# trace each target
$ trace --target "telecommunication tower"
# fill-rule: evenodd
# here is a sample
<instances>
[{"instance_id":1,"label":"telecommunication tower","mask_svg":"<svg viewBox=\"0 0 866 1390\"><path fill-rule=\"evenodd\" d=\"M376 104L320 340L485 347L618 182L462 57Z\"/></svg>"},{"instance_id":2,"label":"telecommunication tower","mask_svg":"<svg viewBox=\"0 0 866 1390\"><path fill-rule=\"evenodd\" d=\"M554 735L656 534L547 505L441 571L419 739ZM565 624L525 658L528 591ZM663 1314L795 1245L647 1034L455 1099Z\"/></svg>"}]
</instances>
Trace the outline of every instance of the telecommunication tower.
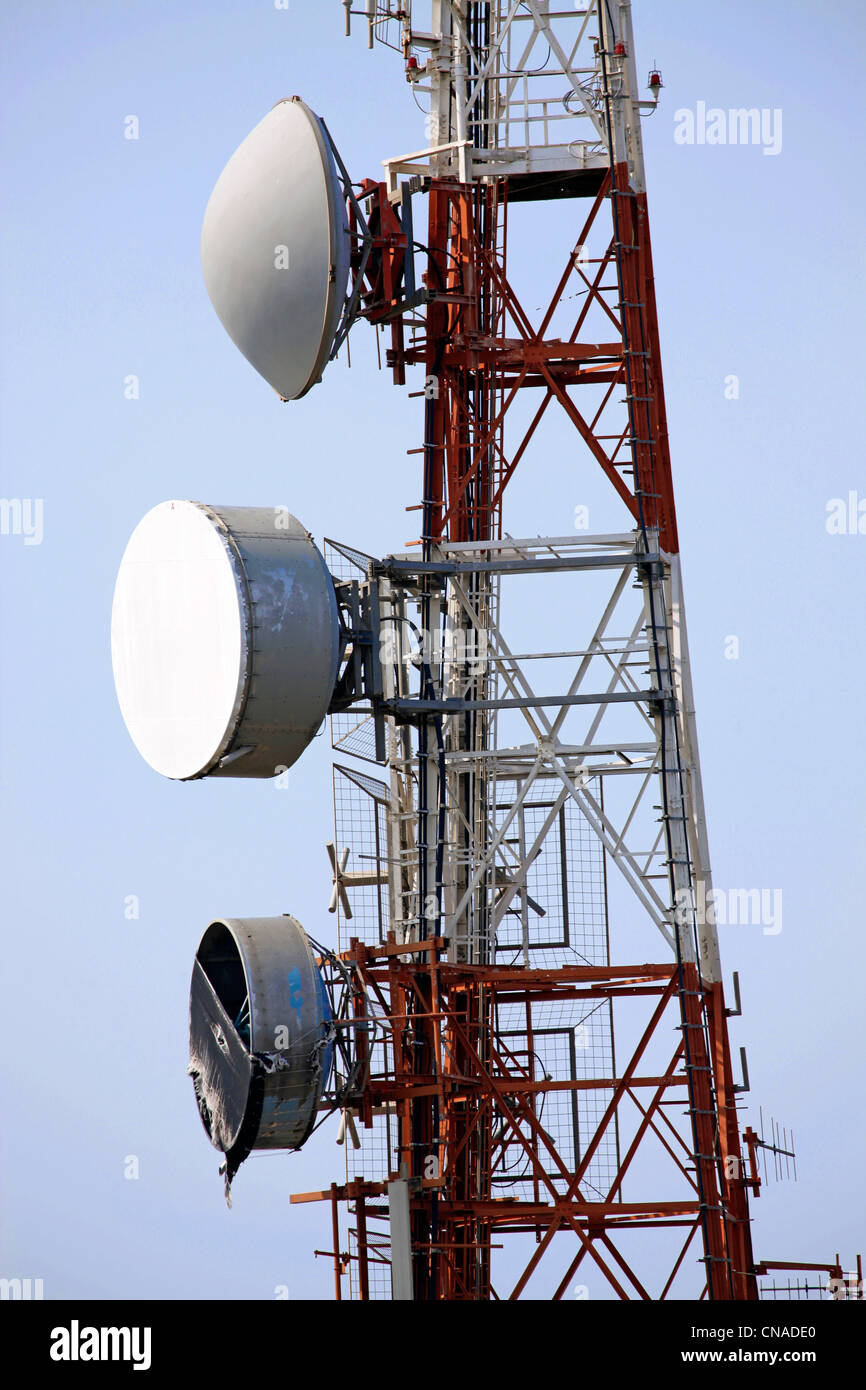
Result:
<instances>
[{"instance_id":1,"label":"telecommunication tower","mask_svg":"<svg viewBox=\"0 0 866 1390\"><path fill-rule=\"evenodd\" d=\"M331 910L339 914L339 943L327 949L290 917L216 921L204 933L193 973L190 1068L205 1129L226 1158L226 1185L254 1147L298 1148L321 1118L339 1110L346 1180L291 1200L331 1203L335 1297L453 1300L566 1296L592 1273L614 1298L757 1300L761 1274L789 1265L754 1260L749 1202L759 1191L758 1150L785 1151L741 1129L735 1071L716 931L684 608L640 128L663 86L654 68L641 95L628 0L554 9L547 0L432 0L431 5L344 2L346 18L395 51L412 94L427 112L427 145L384 160L385 177L352 182L326 124L296 97L278 103L238 150L219 180L205 218L201 249L209 294L231 337L285 401L307 392L361 317L385 334L394 382L418 374L419 537L402 551L378 560L353 544L326 542L323 553L285 510L165 502L140 523L121 566L112 631L118 694L132 736L151 765L168 777L281 775L330 715L335 750ZM619 531L524 537L506 505L509 481L533 468L548 413L564 412L577 470L599 467L622 505ZM533 218L538 259L558 266L551 299L537 310L508 278L509 219ZM574 210L574 239L558 252L546 243L545 211L554 199ZM526 611L561 614L555 649L532 650ZM426 240L415 239L426 199Z\"/></svg>"},{"instance_id":2,"label":"telecommunication tower","mask_svg":"<svg viewBox=\"0 0 866 1390\"><path fill-rule=\"evenodd\" d=\"M423 633L437 632L447 614L455 654L438 681L426 667L428 721L420 726L417 769L392 757L399 806L411 806L413 778L419 817L400 819L399 865L417 859L408 887L395 896L397 939L429 941L422 963L359 948L358 968L390 989L389 1017L405 1016L413 1037L397 1051L380 1100L395 1100L402 1159L421 1190L413 1194L411 1240L415 1297L490 1298L493 1244L508 1232L526 1233L534 1244L511 1293L518 1296L565 1234L572 1256L556 1273L555 1294L562 1294L588 1263L623 1297L647 1293L618 1244L620 1233L665 1226L680 1233L670 1281L690 1249L699 1257L712 1298L756 1297L747 1199L716 932L695 918L700 885L711 889L692 704L642 156L641 114L659 98L659 73L640 100L628 4L603 4L552 13L549 4L445 4L433 4L430 34L417 33L405 8L398 25L408 78L430 92L430 148L386 163L392 196L400 176L429 179L427 311L423 342L392 350L393 366L420 360L432 389L425 407L422 556L392 564L386 580L417 597ZM549 407L564 409L575 430L575 458L588 449L628 508L630 529L619 535L503 540L502 501L515 467L531 467L532 436ZM575 643L575 669L558 689L536 692L528 668L535 653L516 657L507 643L507 600L518 576L549 573L548 600L564 576L606 577L604 600ZM539 243L548 198L579 198L580 227L547 310L533 321L506 278L508 206L528 200L539 210ZM646 932L640 955L622 958L615 921L583 952L567 931L569 857L582 869L576 825L589 826L602 848L603 874L622 873ZM677 1177L627 1203L622 1190L640 1145L649 1134L660 1140ZM613 1065L616 1015L623 1000L645 1011L630 1051ZM559 881L540 905L528 886L539 861L559 861ZM521 744L499 747L497 715L518 709L525 723ZM528 392L535 412L505 443L508 411ZM673 1034L677 1043L647 1068L653 1040ZM390 15L377 5L368 22L384 39ZM639 813L660 800L654 835ZM480 632L489 660L472 661Z\"/></svg>"}]
</instances>

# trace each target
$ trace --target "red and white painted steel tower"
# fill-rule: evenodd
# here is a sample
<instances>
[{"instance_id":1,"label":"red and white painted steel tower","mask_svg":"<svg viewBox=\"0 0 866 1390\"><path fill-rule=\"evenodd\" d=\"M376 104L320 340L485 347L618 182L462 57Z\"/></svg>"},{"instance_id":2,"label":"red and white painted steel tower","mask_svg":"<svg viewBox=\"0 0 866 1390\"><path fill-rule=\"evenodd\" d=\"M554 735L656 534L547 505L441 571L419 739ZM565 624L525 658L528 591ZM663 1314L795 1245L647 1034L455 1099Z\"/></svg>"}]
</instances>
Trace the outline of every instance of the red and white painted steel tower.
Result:
<instances>
[{"instance_id":1,"label":"red and white painted steel tower","mask_svg":"<svg viewBox=\"0 0 866 1390\"><path fill-rule=\"evenodd\" d=\"M424 370L420 543L374 568L385 617L399 649L385 679L390 779L384 812L387 840L374 875L334 872L340 892L387 881L388 923L366 939L344 920L341 940L359 978L358 1014L376 999L380 1023L354 1107L369 1132L387 1137L351 1153L347 1185L333 1188L337 1295L348 1270L355 1295L370 1297L381 1261L391 1260L395 1296L450 1300L562 1295L591 1271L618 1297L756 1299L748 1198L757 1173L743 1157L716 930L699 913L711 886L691 686L642 154L641 118L658 101L659 75L639 97L629 3L611 0L556 12L543 0L433 0L425 30L413 5L368 6L369 33L400 51L413 93L429 102L429 147L385 161L386 181L362 186L377 214L382 268L393 267L409 246L398 213L416 192L428 196L426 311L403 307L378 284L366 298L368 317L391 323L390 364L399 383L413 364ZM561 409L572 427L574 470L598 465L625 507L620 533L522 538L516 516L503 534L506 488L517 470L531 470L544 416ZM508 279L508 214L527 203L545 269L558 254L544 240L549 199L570 199L576 236L558 257L562 268L546 310L530 311ZM509 612L519 580L542 574L545 605L562 605L563 652L519 652L509 641ZM338 1201L351 1204L349 1251L340 1252Z\"/></svg>"},{"instance_id":2,"label":"red and white painted steel tower","mask_svg":"<svg viewBox=\"0 0 866 1390\"><path fill-rule=\"evenodd\" d=\"M628 0L555 8L546 0L435 0L345 9L400 56L413 97L429 111L427 147L385 160L386 179L360 185L374 250L355 262L361 313L391 332L388 362L399 385L420 367L418 455L423 464L419 540L381 562L337 546L353 574L375 587L382 664L377 752L365 751L358 724L336 727L335 747L388 765L387 783L351 764L335 766L334 898L344 962L351 969L358 1026L355 1083L344 1088L347 1182L292 1200L332 1200L336 1296L463 1300L565 1296L592 1285L592 1297L758 1299L748 1197L758 1191L757 1136L741 1128L717 936L707 904L712 888L689 662L642 150L641 119L655 108L662 79L654 70L640 96ZM508 504L510 482L544 462L545 428L562 411L575 482L599 467L620 501L619 530L526 537ZM534 302L545 273L554 287L545 308L533 307L508 274L509 221L530 233ZM572 212L571 239L557 252L547 234L552 199ZM524 621L527 610L557 618L554 650L531 650L538 623ZM412 247L427 258L422 291L414 288ZM423 196L429 205L426 243L413 237Z\"/></svg>"}]
</instances>

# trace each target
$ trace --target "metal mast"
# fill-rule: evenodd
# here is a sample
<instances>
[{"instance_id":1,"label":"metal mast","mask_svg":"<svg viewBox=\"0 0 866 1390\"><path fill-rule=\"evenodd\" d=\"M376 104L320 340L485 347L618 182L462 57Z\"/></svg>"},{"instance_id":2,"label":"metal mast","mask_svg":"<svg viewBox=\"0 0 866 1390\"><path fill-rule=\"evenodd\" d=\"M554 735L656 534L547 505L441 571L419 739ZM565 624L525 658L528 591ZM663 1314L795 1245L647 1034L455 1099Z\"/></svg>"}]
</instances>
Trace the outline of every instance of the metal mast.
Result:
<instances>
[{"instance_id":1,"label":"metal mast","mask_svg":"<svg viewBox=\"0 0 866 1390\"><path fill-rule=\"evenodd\" d=\"M384 684L390 782L365 790L385 822L375 873L346 873L339 814L334 871L341 892L388 888L387 922L369 931L343 919L341 940L358 982L356 1016L377 1015L377 1029L362 1046L365 1082L346 1106L367 1128L344 1185L318 1195L333 1200L336 1295L375 1296L377 1272L391 1264L391 1296L426 1300L565 1295L591 1268L617 1298L757 1299L747 1195L759 1185L754 1163L743 1159L717 937L704 905L712 888L697 749L642 154L641 116L658 98L658 74L640 100L627 0L595 0L581 9L553 9L548 0L433 0L425 29L414 5L368 5L369 33L402 51L408 81L429 100L429 147L387 160L385 188L396 215L418 191L428 195L426 313L393 310L390 366L401 383L408 365L424 369L422 530L415 550L368 565L394 645ZM530 470L547 410L562 409L574 430L574 470L600 466L625 508L619 533L522 538L516 517L502 536L503 499L515 469ZM507 277L508 207L527 202L540 221L547 201L570 198L576 234L547 310L536 319ZM547 603L562 604L565 651L527 652L508 641L509 599L518 579L545 574ZM341 1252L337 1207L350 1203L350 1249Z\"/></svg>"}]
</instances>

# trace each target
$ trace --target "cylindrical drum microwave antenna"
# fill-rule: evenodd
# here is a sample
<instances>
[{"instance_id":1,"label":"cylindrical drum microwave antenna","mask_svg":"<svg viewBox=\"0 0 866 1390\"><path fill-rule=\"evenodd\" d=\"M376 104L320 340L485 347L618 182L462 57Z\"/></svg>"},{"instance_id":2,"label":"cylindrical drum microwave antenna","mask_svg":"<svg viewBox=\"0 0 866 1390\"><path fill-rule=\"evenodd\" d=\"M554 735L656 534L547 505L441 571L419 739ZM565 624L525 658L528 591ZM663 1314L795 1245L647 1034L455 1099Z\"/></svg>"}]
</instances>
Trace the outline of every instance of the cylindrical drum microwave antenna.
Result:
<instances>
[{"instance_id":1,"label":"cylindrical drum microwave antenna","mask_svg":"<svg viewBox=\"0 0 866 1390\"><path fill-rule=\"evenodd\" d=\"M320 378L333 347L345 301L350 267L350 240L344 193L324 123L296 96L276 104L237 149L217 181L204 216L201 241L202 264L207 291L221 322L238 348L284 400L299 398Z\"/></svg>"},{"instance_id":2,"label":"cylindrical drum microwave antenna","mask_svg":"<svg viewBox=\"0 0 866 1390\"><path fill-rule=\"evenodd\" d=\"M117 698L130 736L148 765L168 778L185 780L210 776L271 778L292 765L317 733L333 696L340 653L340 625L333 579L307 529L283 508L215 507L191 501L167 501L153 508L136 527L123 556L116 584L112 616L112 657Z\"/></svg>"},{"instance_id":3,"label":"cylindrical drum microwave antenna","mask_svg":"<svg viewBox=\"0 0 866 1390\"><path fill-rule=\"evenodd\" d=\"M295 919L286 915L277 917L215 920L206 930L197 951L190 987L190 1067L201 1120L213 1145L227 1156L227 1184L251 1150L300 1148L311 1131L332 1066L334 1026L329 998L307 934Z\"/></svg>"}]
</instances>

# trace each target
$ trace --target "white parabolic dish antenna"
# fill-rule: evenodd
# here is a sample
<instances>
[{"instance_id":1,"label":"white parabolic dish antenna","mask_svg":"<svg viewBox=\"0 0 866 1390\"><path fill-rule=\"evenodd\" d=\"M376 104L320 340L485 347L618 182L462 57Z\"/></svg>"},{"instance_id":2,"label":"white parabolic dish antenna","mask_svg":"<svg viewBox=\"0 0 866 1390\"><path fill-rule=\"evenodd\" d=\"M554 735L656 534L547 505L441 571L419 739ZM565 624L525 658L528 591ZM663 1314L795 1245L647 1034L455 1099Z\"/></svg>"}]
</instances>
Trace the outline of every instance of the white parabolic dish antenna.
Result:
<instances>
[{"instance_id":1,"label":"white parabolic dish antenna","mask_svg":"<svg viewBox=\"0 0 866 1390\"><path fill-rule=\"evenodd\" d=\"M283 508L215 507L188 501L169 501L154 507L139 523L126 547L117 578L112 615L112 660L118 701L130 736L147 764L167 778L186 780L208 775L271 778L294 763L318 731L333 695L339 659L340 625L333 580L316 545L303 526Z\"/></svg>"},{"instance_id":2,"label":"white parabolic dish antenna","mask_svg":"<svg viewBox=\"0 0 866 1390\"><path fill-rule=\"evenodd\" d=\"M324 124L297 96L277 103L246 138L226 165L213 191L204 216L200 247L206 289L220 320L237 347L283 399L297 399L319 380L332 350L346 296L350 259L350 244L343 191Z\"/></svg>"}]
</instances>

